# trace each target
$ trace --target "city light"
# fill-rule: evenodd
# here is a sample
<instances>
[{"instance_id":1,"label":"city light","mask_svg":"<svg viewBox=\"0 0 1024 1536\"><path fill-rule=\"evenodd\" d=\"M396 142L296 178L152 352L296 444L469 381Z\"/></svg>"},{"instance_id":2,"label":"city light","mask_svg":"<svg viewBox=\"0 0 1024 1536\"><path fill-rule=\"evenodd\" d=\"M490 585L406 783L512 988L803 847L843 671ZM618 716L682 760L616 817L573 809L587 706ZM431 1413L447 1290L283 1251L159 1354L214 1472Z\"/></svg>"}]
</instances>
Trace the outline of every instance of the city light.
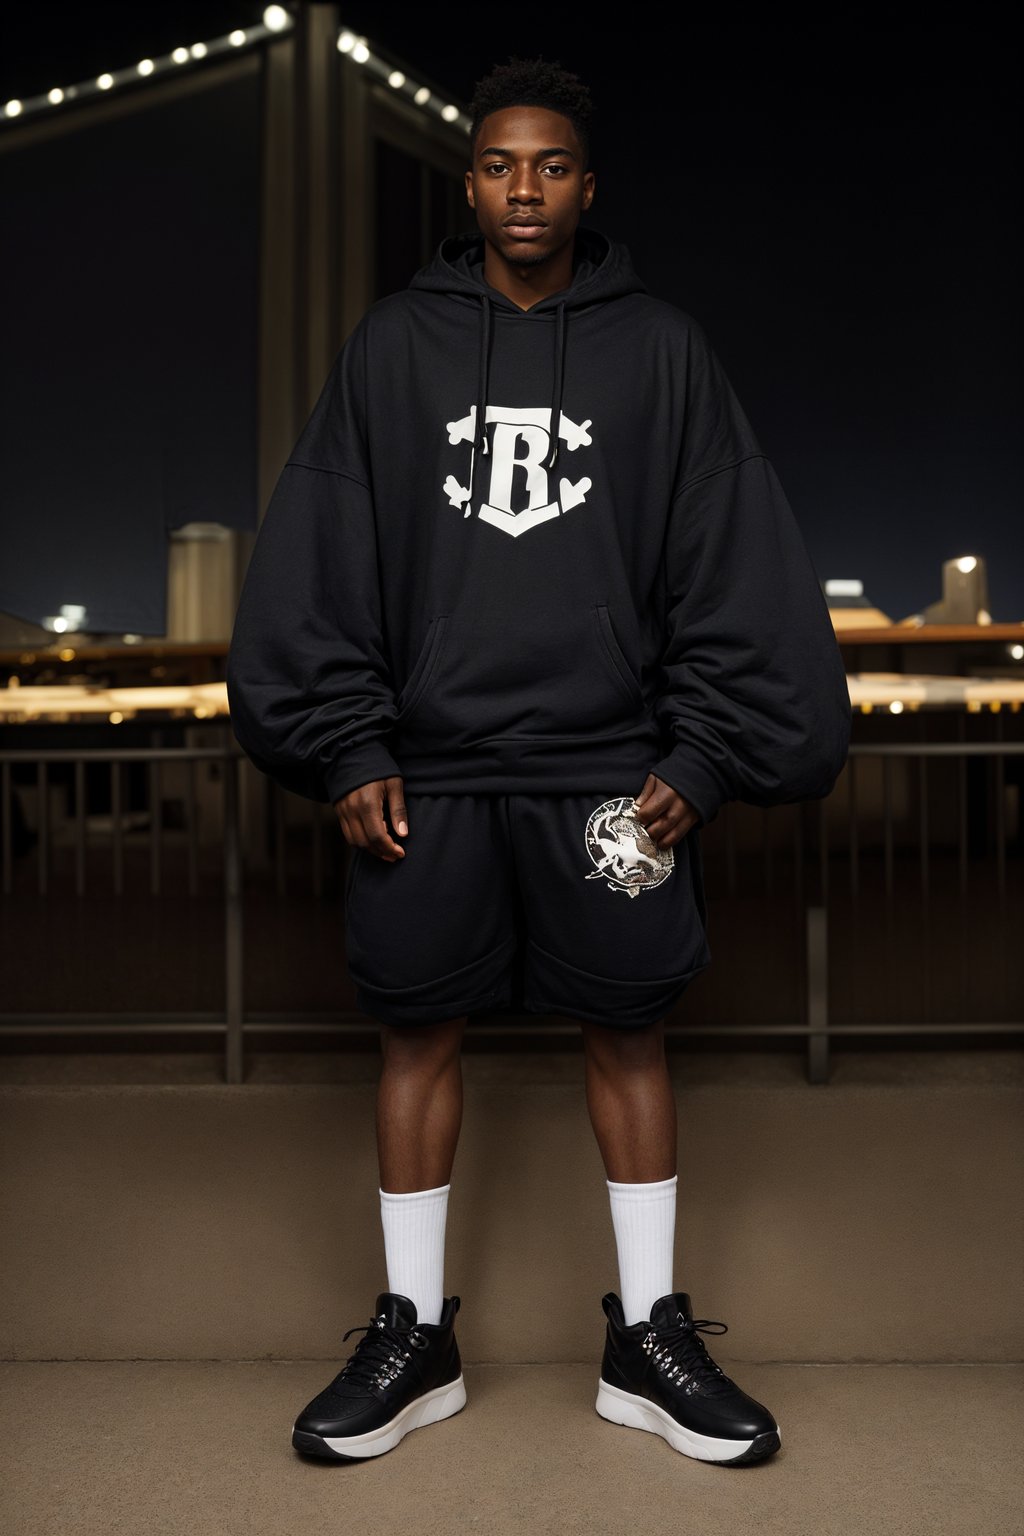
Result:
<instances>
[{"instance_id":1,"label":"city light","mask_svg":"<svg viewBox=\"0 0 1024 1536\"><path fill-rule=\"evenodd\" d=\"M101 73L93 78L73 84L52 87L48 92L30 98L10 98L0 109L0 124L51 110L129 84L138 87L140 80L157 80L170 68L200 65L229 53L266 44L295 26L294 17L284 5L271 5L264 8L261 24L235 29L219 37L178 46L166 55L142 58L136 64ZM367 38L344 27L337 32L336 50L424 110L435 122L437 117L469 134L470 118L455 104L441 99L426 85L415 86L404 70L372 48Z\"/></svg>"}]
</instances>

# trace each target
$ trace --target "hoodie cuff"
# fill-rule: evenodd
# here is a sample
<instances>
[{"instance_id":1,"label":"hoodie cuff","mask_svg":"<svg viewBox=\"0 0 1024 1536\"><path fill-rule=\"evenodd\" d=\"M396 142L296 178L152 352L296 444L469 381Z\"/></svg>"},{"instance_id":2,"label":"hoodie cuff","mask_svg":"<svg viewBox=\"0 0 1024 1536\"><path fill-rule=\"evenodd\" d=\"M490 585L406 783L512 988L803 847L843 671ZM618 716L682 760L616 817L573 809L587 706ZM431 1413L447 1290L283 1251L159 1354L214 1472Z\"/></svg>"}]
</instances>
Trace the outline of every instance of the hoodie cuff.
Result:
<instances>
[{"instance_id":1,"label":"hoodie cuff","mask_svg":"<svg viewBox=\"0 0 1024 1536\"><path fill-rule=\"evenodd\" d=\"M651 766L649 771L679 793L697 812L702 826L708 825L717 815L721 806L731 797L726 787L722 785L706 761L688 745L680 744L666 756Z\"/></svg>"},{"instance_id":2,"label":"hoodie cuff","mask_svg":"<svg viewBox=\"0 0 1024 1536\"><path fill-rule=\"evenodd\" d=\"M349 748L325 771L324 780L328 801L332 806L348 792L365 784L390 777L401 775L401 770L385 746L380 743L369 743L357 748Z\"/></svg>"}]
</instances>

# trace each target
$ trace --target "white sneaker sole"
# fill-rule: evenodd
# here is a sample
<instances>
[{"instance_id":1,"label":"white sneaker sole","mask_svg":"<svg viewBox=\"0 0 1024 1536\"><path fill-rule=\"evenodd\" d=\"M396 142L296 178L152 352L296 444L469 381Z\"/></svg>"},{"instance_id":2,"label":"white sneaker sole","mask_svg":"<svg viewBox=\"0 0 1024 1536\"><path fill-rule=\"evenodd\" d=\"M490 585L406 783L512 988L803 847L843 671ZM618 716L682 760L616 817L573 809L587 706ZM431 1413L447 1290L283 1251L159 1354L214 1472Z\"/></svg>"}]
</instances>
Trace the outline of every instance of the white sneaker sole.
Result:
<instances>
[{"instance_id":1,"label":"white sneaker sole","mask_svg":"<svg viewBox=\"0 0 1024 1536\"><path fill-rule=\"evenodd\" d=\"M376 1429L357 1435L342 1437L315 1435L307 1432L296 1434L293 1424L293 1444L298 1449L314 1454L323 1454L320 1448L325 1447L335 1456L356 1458L373 1457L390 1451L411 1431L452 1416L464 1407L467 1400L463 1375L459 1379L431 1390L406 1405L392 1420Z\"/></svg>"},{"instance_id":2,"label":"white sneaker sole","mask_svg":"<svg viewBox=\"0 0 1024 1536\"><path fill-rule=\"evenodd\" d=\"M732 1463L759 1460L778 1449L782 1439L778 1430L764 1432L752 1438L740 1439L711 1437L686 1428L680 1424L666 1411L646 1398L621 1390L600 1378L596 1406L597 1413L610 1422L643 1430L661 1436L678 1452L700 1460L719 1463Z\"/></svg>"}]
</instances>

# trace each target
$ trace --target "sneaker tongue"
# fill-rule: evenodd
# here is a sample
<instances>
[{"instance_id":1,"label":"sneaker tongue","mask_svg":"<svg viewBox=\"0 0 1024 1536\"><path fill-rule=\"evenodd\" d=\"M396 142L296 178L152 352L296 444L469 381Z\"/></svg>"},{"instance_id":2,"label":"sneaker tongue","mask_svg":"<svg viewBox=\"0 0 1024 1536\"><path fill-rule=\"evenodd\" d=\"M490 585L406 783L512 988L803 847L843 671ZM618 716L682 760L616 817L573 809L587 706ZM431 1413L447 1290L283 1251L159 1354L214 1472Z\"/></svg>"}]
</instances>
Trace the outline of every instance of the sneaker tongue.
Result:
<instances>
[{"instance_id":1,"label":"sneaker tongue","mask_svg":"<svg viewBox=\"0 0 1024 1536\"><path fill-rule=\"evenodd\" d=\"M378 1294L375 1315L380 1316L383 1312L386 1324L404 1329L413 1327L417 1321L417 1310L414 1302L409 1298L398 1293L385 1292Z\"/></svg>"},{"instance_id":2,"label":"sneaker tongue","mask_svg":"<svg viewBox=\"0 0 1024 1536\"><path fill-rule=\"evenodd\" d=\"M685 1320L692 1320L693 1316L689 1293L679 1291L660 1298L654 1303L651 1312L651 1320L655 1327L668 1328L677 1324L679 1320L678 1316L680 1312Z\"/></svg>"}]
</instances>

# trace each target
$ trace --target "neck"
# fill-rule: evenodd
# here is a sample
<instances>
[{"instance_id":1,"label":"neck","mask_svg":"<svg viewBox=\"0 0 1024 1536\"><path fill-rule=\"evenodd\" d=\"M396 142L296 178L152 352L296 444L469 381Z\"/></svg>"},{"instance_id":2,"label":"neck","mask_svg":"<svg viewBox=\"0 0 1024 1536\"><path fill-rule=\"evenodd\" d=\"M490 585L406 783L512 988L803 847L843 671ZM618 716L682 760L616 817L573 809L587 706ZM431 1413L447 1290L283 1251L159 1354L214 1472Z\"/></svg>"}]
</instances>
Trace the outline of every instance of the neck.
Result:
<instances>
[{"instance_id":1,"label":"neck","mask_svg":"<svg viewBox=\"0 0 1024 1536\"><path fill-rule=\"evenodd\" d=\"M485 282L526 311L545 298L570 286L574 270L575 237L538 265L522 265L510 262L485 239L483 273Z\"/></svg>"}]
</instances>

